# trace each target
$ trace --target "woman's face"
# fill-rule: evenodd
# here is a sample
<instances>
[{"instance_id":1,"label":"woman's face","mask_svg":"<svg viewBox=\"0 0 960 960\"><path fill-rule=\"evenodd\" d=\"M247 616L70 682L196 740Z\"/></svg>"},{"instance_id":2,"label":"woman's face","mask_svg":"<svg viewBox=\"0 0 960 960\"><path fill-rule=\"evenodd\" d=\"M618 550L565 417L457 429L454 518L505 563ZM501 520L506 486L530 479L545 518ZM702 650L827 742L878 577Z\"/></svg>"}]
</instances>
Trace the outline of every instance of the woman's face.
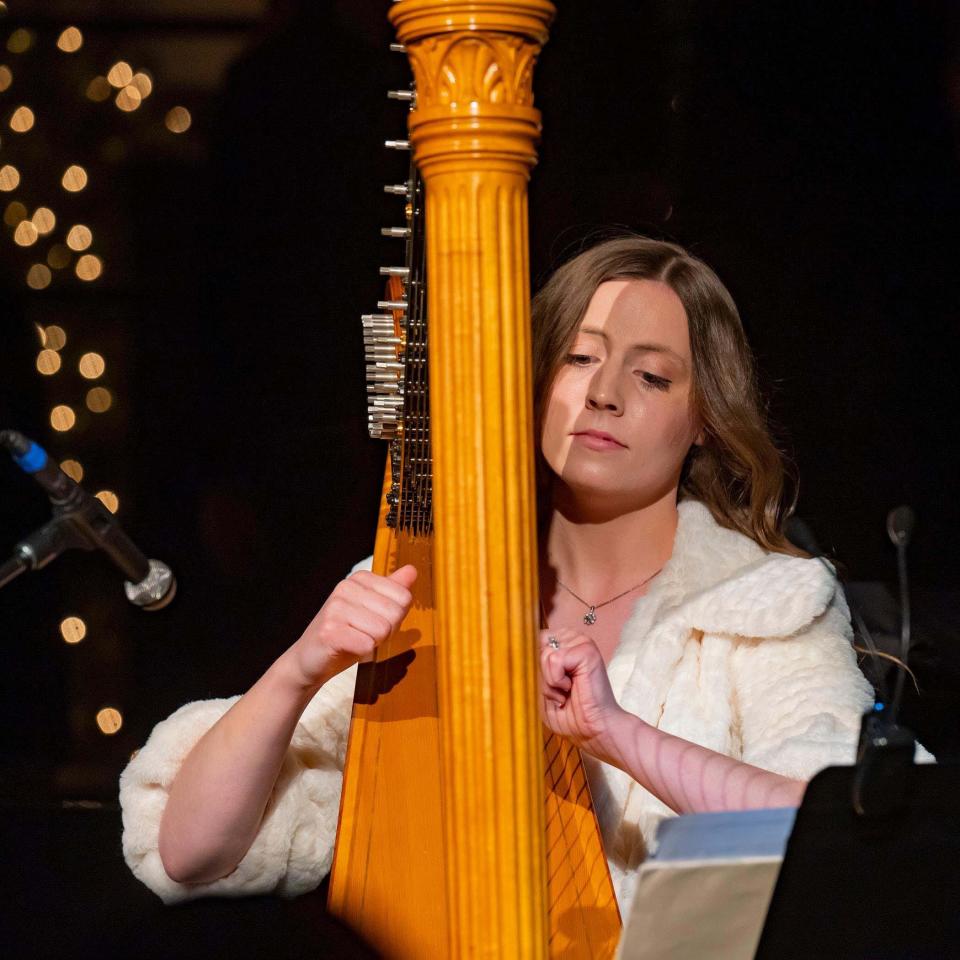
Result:
<instances>
[{"instance_id":1,"label":"woman's face","mask_svg":"<svg viewBox=\"0 0 960 960\"><path fill-rule=\"evenodd\" d=\"M692 367L687 315L679 298L667 284L653 280L613 280L602 283L595 291L565 362L555 379L545 411L541 450L549 466L579 502L599 498L606 506L638 509L658 501L678 485L683 462L693 442L702 442L701 425L691 409Z\"/></svg>"}]
</instances>

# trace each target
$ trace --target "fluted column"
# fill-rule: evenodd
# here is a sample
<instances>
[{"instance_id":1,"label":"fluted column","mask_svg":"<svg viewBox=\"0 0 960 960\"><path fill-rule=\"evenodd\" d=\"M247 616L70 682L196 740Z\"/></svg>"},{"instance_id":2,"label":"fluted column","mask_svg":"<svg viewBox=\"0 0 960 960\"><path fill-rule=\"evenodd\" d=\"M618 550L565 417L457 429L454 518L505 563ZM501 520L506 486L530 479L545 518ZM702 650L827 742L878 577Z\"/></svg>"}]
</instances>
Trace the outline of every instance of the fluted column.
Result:
<instances>
[{"instance_id":1,"label":"fluted column","mask_svg":"<svg viewBox=\"0 0 960 960\"><path fill-rule=\"evenodd\" d=\"M426 187L431 418L435 512L434 578L436 586L439 693L452 956L544 957L547 939L546 865L541 727L537 707L537 578L530 348L527 183L539 134L539 114L532 104L532 70L555 9L546 0L398 0L390 15L408 52L416 79L417 101L410 122L410 138Z\"/></svg>"}]
</instances>

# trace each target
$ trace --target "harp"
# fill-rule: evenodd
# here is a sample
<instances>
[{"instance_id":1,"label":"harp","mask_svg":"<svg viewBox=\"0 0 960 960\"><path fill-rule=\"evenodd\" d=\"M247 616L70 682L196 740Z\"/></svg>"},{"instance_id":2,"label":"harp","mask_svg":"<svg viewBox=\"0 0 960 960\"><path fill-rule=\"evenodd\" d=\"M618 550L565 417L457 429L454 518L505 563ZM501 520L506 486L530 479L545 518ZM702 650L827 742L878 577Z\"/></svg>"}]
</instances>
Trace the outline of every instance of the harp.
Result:
<instances>
[{"instance_id":1,"label":"harp","mask_svg":"<svg viewBox=\"0 0 960 960\"><path fill-rule=\"evenodd\" d=\"M373 568L383 575L410 561L419 568L413 607L400 629L358 673L328 907L392 959L469 956L597 958L613 956L620 930L618 909L580 756L569 744L543 731L537 705L538 592L533 443L526 187L541 127L532 94L532 71L555 10L548 0L397 0L389 13L413 70L414 86L395 97L409 100L410 177L387 190L404 200L405 226L386 231L406 241L404 265L382 268L390 285L377 313L364 316L371 433L390 441Z\"/></svg>"}]
</instances>

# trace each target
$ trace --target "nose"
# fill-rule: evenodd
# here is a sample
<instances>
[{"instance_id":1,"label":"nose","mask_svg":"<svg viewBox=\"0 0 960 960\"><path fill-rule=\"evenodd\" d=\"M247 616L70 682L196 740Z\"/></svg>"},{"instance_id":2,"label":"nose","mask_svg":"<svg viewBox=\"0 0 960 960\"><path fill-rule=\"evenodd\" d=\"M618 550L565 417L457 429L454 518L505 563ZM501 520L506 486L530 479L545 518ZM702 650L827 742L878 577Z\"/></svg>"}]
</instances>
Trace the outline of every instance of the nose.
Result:
<instances>
[{"instance_id":1,"label":"nose","mask_svg":"<svg viewBox=\"0 0 960 960\"><path fill-rule=\"evenodd\" d=\"M623 410L623 400L616 376L612 369L605 363L601 363L590 382L586 399L586 407L592 410L608 412L615 415L621 414Z\"/></svg>"}]
</instances>

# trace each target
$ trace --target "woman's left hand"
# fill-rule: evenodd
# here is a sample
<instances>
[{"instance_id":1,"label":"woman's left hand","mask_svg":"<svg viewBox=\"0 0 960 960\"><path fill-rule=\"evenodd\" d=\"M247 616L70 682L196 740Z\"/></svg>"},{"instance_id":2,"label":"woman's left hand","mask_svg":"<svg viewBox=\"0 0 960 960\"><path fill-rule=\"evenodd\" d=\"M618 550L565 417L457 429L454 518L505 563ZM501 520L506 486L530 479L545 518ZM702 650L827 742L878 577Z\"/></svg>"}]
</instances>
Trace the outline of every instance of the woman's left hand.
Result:
<instances>
[{"instance_id":1,"label":"woman's left hand","mask_svg":"<svg viewBox=\"0 0 960 960\"><path fill-rule=\"evenodd\" d=\"M578 747L608 762L616 762L616 729L626 715L614 697L601 653L592 639L569 629L541 630L541 710L544 721L550 730L571 740Z\"/></svg>"}]
</instances>

